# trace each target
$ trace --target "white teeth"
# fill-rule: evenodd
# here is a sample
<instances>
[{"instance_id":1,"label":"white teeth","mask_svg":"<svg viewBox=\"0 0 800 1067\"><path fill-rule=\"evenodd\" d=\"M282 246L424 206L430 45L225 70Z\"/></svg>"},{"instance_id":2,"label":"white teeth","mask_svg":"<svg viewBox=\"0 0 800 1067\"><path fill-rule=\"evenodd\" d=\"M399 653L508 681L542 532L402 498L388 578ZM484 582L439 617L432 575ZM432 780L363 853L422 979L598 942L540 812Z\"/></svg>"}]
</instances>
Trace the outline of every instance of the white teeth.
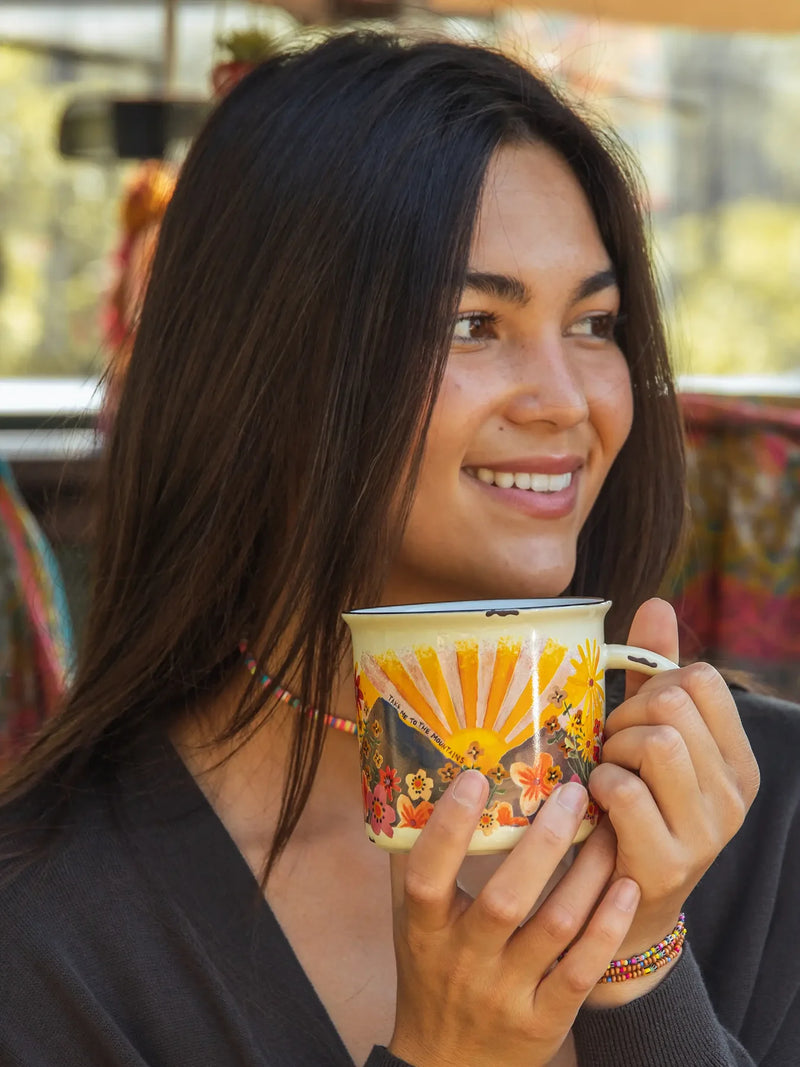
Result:
<instances>
[{"instance_id":1,"label":"white teeth","mask_svg":"<svg viewBox=\"0 0 800 1067\"><path fill-rule=\"evenodd\" d=\"M544 493L554 493L565 489L571 484L573 477L573 472L551 475L540 473L532 473L524 472L514 473L503 471L496 472L486 468L477 468L474 472L477 479L486 484L490 484L505 489L515 487L521 489Z\"/></svg>"}]
</instances>

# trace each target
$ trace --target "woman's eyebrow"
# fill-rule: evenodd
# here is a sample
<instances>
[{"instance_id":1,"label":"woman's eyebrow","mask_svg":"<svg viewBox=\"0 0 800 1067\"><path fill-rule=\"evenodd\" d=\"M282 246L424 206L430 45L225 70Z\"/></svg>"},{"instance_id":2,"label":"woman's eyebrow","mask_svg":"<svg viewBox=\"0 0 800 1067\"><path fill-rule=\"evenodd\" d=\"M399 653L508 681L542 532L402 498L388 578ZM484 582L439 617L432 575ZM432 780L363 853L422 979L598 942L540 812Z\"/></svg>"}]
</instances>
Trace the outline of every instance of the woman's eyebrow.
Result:
<instances>
[{"instance_id":1,"label":"woman's eyebrow","mask_svg":"<svg viewBox=\"0 0 800 1067\"><path fill-rule=\"evenodd\" d=\"M576 303L608 288L617 286L617 280L616 273L613 267L599 271L587 277L577 285L572 294L572 302Z\"/></svg>"},{"instance_id":2,"label":"woman's eyebrow","mask_svg":"<svg viewBox=\"0 0 800 1067\"><path fill-rule=\"evenodd\" d=\"M465 289L472 289L490 296L521 305L527 304L531 298L530 290L520 279L513 276L471 270L466 273Z\"/></svg>"},{"instance_id":3,"label":"woman's eyebrow","mask_svg":"<svg viewBox=\"0 0 800 1067\"><path fill-rule=\"evenodd\" d=\"M531 299L531 291L519 278L509 275L469 270L465 279L465 289L471 289L524 307ZM582 280L573 291L571 299L574 304L603 290L617 285L616 272L612 266L593 274Z\"/></svg>"}]
</instances>

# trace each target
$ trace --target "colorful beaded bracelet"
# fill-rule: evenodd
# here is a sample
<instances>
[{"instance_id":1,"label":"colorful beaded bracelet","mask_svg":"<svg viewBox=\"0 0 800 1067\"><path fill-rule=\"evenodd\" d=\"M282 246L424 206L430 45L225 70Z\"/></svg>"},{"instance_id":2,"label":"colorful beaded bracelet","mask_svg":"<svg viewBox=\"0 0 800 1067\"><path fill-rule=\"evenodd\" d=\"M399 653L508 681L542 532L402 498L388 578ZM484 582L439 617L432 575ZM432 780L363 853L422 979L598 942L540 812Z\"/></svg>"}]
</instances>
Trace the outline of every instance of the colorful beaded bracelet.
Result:
<instances>
[{"instance_id":1,"label":"colorful beaded bracelet","mask_svg":"<svg viewBox=\"0 0 800 1067\"><path fill-rule=\"evenodd\" d=\"M685 914L681 912L674 930L661 941L642 953L629 958L612 961L600 979L600 983L620 982L641 977L654 972L678 958L682 951L686 935Z\"/></svg>"},{"instance_id":2,"label":"colorful beaded bracelet","mask_svg":"<svg viewBox=\"0 0 800 1067\"><path fill-rule=\"evenodd\" d=\"M321 714L319 710L310 706L304 706L301 700L277 683L268 674L262 674L260 681L263 690L272 685L273 695L280 701L306 714L312 719L317 720L321 718L325 725L337 730L353 735L357 733L357 724L350 720L328 714ZM239 644L239 650L245 658L245 666L254 677L257 671L257 663L254 657L248 651L246 640L241 640Z\"/></svg>"}]
</instances>

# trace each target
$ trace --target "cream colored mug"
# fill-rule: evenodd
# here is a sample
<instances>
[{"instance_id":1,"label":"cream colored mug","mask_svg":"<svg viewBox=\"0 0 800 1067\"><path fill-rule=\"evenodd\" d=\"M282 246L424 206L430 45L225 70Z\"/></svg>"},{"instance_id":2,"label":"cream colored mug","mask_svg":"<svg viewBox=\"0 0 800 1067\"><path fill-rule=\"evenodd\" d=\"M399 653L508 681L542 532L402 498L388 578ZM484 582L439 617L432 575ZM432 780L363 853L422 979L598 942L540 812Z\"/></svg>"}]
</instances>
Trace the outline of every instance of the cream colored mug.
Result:
<instances>
[{"instance_id":1,"label":"cream colored mug","mask_svg":"<svg viewBox=\"0 0 800 1067\"><path fill-rule=\"evenodd\" d=\"M365 826L370 841L391 852L409 850L450 782L465 769L477 769L489 779L489 796L468 850L470 854L502 852L513 848L545 799L562 783L575 779L587 786L589 775L600 759L605 718L605 671L611 667L654 674L678 665L646 649L604 643L604 618L611 604L600 599L559 599L425 604L357 609L343 615L352 635ZM599 809L591 802L575 841L584 840L597 823Z\"/></svg>"}]
</instances>

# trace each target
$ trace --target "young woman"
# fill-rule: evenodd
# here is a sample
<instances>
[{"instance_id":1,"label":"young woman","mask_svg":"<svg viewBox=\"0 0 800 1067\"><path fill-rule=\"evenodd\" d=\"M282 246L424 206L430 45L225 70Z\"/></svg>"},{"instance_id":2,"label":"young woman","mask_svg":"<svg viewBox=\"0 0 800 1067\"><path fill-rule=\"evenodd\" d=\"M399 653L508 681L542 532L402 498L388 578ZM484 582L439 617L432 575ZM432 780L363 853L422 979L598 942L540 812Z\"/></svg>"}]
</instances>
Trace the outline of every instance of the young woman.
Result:
<instances>
[{"instance_id":1,"label":"young woman","mask_svg":"<svg viewBox=\"0 0 800 1067\"><path fill-rule=\"evenodd\" d=\"M346 35L262 65L224 100L191 150L166 216L108 454L93 606L77 675L64 711L4 785L0 1060L20 1065L381 1065L385 1067L792 1064L800 1054L796 902L800 779L789 757L800 733L796 708L741 695L745 732L729 689L711 667L696 664L629 687L609 721L604 758L590 785L606 817L576 856L569 846L588 799L581 785L556 789L520 843L472 898L456 885L467 843L486 801L486 778L462 771L407 856L388 859L365 839L356 738L276 699L276 685L344 721L356 717L342 611L365 604L598 593L615 600L608 634L678 657L674 615L654 594L679 536L683 495L680 429L636 191L618 145L592 129L531 73L488 50ZM689 935L682 955L654 974L598 985L609 963L662 943L685 909ZM242 639L274 682L253 682L239 647ZM543 905L522 923L547 884L558 881Z\"/></svg>"}]
</instances>

